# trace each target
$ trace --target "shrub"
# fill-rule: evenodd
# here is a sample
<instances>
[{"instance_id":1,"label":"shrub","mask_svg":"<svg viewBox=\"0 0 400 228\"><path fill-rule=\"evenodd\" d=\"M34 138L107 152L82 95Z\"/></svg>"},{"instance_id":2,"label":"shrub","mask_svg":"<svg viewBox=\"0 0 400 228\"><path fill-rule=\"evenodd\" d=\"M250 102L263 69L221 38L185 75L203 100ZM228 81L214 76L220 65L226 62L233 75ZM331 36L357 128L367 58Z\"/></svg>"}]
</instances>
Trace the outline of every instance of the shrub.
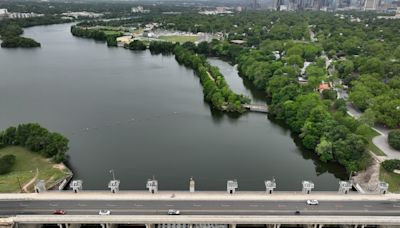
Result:
<instances>
[{"instance_id":1,"label":"shrub","mask_svg":"<svg viewBox=\"0 0 400 228\"><path fill-rule=\"evenodd\" d=\"M16 159L15 155L6 155L0 158L0 175L6 174L10 172L12 169L15 163Z\"/></svg>"},{"instance_id":2,"label":"shrub","mask_svg":"<svg viewBox=\"0 0 400 228\"><path fill-rule=\"evenodd\" d=\"M390 132L388 136L388 142L391 147L397 150L400 150L400 130L394 130Z\"/></svg>"},{"instance_id":3,"label":"shrub","mask_svg":"<svg viewBox=\"0 0 400 228\"><path fill-rule=\"evenodd\" d=\"M400 160L394 159L392 160L387 160L382 163L383 168L388 171L391 172L396 169L400 169Z\"/></svg>"}]
</instances>

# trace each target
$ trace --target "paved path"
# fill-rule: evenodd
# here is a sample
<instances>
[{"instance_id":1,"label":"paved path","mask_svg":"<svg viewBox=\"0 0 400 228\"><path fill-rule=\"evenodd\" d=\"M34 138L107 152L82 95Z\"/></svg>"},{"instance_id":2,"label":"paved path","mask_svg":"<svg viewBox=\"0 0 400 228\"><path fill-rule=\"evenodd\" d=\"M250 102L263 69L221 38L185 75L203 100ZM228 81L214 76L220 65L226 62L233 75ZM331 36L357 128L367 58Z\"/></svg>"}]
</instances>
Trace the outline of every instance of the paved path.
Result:
<instances>
[{"instance_id":1,"label":"paved path","mask_svg":"<svg viewBox=\"0 0 400 228\"><path fill-rule=\"evenodd\" d=\"M387 155L387 159L400 159L400 151L397 151L391 148L387 142L388 138L388 134L390 130L384 127L380 126L376 126L372 128L380 134L380 135L374 138L373 138L372 142ZM361 116L362 113L359 110L355 109L351 103L348 103L347 106L348 114L353 117L357 119Z\"/></svg>"}]
</instances>

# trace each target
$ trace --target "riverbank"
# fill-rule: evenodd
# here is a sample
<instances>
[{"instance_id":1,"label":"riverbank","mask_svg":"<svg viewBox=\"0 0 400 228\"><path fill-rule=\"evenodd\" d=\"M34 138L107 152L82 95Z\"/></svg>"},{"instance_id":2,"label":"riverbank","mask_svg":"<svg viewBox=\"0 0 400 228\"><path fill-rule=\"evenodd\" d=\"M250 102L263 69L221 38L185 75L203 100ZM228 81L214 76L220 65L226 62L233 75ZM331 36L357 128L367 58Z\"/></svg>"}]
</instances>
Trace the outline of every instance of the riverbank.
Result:
<instances>
[{"instance_id":1,"label":"riverbank","mask_svg":"<svg viewBox=\"0 0 400 228\"><path fill-rule=\"evenodd\" d=\"M43 158L41 155L32 152L22 147L13 146L7 147L0 150L0 156L8 154L12 154L16 156L16 163L10 173L4 175L0 175L0 193L13 192L34 192L34 185L37 180L44 180L47 189L51 189L61 183L66 179L72 176L72 173L63 163L57 164L48 159Z\"/></svg>"}]
</instances>

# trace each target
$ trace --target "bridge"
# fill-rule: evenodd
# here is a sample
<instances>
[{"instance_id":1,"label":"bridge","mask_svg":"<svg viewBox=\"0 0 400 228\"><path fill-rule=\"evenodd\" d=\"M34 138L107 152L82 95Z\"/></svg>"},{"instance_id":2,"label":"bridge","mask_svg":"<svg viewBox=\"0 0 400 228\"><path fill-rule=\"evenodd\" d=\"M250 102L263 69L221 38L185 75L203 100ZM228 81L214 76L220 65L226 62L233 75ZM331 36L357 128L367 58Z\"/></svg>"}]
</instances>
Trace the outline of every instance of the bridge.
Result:
<instances>
[{"instance_id":1,"label":"bridge","mask_svg":"<svg viewBox=\"0 0 400 228\"><path fill-rule=\"evenodd\" d=\"M400 227L400 194L363 194L352 192L346 194L335 192L313 192L308 194L304 192L275 192L271 195L266 192L236 192L232 194L225 192L218 192L160 191L153 193L142 191L120 191L115 193L102 191L81 191L77 193L70 191L48 191L41 193L0 194L0 227L31 228L37 228L45 224L52 224L62 228L77 228L83 225L97 225L105 228L133 226L152 228L213 228L262 227L274 228L285 227L307 227L311 228L342 227L364 228L369 227ZM176 209L181 211L181 215L167 215L168 209ZM315 199L319 201L319 205L309 205L305 202L309 199ZM53 210L65 210L66 215L53 215ZM110 210L111 215L99 215L99 210Z\"/></svg>"},{"instance_id":2,"label":"bridge","mask_svg":"<svg viewBox=\"0 0 400 228\"><path fill-rule=\"evenodd\" d=\"M267 105L253 104L243 104L243 107L248 110L251 111L255 112L268 113L269 111L268 107Z\"/></svg>"}]
</instances>

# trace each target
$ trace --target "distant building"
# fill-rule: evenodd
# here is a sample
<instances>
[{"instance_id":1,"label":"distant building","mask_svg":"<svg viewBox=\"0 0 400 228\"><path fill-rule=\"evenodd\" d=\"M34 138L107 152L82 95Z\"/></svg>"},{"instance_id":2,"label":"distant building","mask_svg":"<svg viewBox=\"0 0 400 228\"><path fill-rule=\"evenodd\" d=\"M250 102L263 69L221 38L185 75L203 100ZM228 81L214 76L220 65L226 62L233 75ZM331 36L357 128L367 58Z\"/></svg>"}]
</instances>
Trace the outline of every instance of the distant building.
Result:
<instances>
[{"instance_id":1,"label":"distant building","mask_svg":"<svg viewBox=\"0 0 400 228\"><path fill-rule=\"evenodd\" d=\"M62 15L76 18L83 17L92 18L96 18L104 16L104 14L100 13L98 13L82 11L83 12L72 12L62 13Z\"/></svg>"},{"instance_id":2,"label":"distant building","mask_svg":"<svg viewBox=\"0 0 400 228\"><path fill-rule=\"evenodd\" d=\"M38 17L42 17L45 15L43 14L38 14L31 12L32 13L27 13L11 12L13 13L8 13L7 16L9 18L15 19L22 18L29 18Z\"/></svg>"},{"instance_id":3,"label":"distant building","mask_svg":"<svg viewBox=\"0 0 400 228\"><path fill-rule=\"evenodd\" d=\"M0 9L0 17L4 17L8 15L8 10L6 9Z\"/></svg>"},{"instance_id":4,"label":"distant building","mask_svg":"<svg viewBox=\"0 0 400 228\"><path fill-rule=\"evenodd\" d=\"M149 9L145 9L141 6L136 6L138 7L132 7L131 10L132 13L149 13L150 11Z\"/></svg>"}]
</instances>

